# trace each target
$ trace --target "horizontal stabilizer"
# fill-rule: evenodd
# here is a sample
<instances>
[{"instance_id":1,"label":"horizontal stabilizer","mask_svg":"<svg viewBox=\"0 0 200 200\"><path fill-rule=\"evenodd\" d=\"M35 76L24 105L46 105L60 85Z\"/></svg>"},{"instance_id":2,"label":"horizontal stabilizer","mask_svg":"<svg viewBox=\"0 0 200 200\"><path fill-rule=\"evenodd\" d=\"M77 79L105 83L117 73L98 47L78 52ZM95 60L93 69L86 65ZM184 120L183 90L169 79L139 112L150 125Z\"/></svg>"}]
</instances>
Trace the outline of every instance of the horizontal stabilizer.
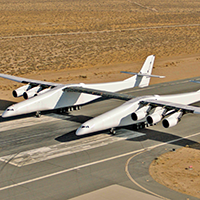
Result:
<instances>
[{"instance_id":1,"label":"horizontal stabilizer","mask_svg":"<svg viewBox=\"0 0 200 200\"><path fill-rule=\"evenodd\" d=\"M132 75L143 76L150 77L161 78L165 78L165 76L153 75L141 73L129 72L125 71L121 71L121 73L131 74Z\"/></svg>"},{"instance_id":2,"label":"horizontal stabilizer","mask_svg":"<svg viewBox=\"0 0 200 200\"><path fill-rule=\"evenodd\" d=\"M194 80L190 80L190 82L196 83L200 84L200 81Z\"/></svg>"},{"instance_id":3,"label":"horizontal stabilizer","mask_svg":"<svg viewBox=\"0 0 200 200\"><path fill-rule=\"evenodd\" d=\"M118 93L110 92L99 90L86 88L78 87L66 87L64 90L68 92L76 92L89 94L94 95L100 96L106 98L112 98L121 100L125 100L126 101L131 99L135 97L134 96L123 94Z\"/></svg>"}]
</instances>

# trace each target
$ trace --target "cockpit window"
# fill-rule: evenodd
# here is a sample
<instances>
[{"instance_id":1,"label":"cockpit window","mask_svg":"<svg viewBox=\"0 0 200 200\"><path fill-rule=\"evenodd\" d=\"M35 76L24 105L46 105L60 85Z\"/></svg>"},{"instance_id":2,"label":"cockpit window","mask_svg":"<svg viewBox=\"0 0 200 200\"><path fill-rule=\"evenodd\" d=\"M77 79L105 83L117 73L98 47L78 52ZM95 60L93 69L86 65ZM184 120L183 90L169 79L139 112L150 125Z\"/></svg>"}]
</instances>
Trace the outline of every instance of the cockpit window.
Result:
<instances>
[{"instance_id":1,"label":"cockpit window","mask_svg":"<svg viewBox=\"0 0 200 200\"><path fill-rule=\"evenodd\" d=\"M14 109L7 109L7 111L14 111Z\"/></svg>"},{"instance_id":2,"label":"cockpit window","mask_svg":"<svg viewBox=\"0 0 200 200\"><path fill-rule=\"evenodd\" d=\"M81 126L81 128L89 128L89 126Z\"/></svg>"}]
</instances>

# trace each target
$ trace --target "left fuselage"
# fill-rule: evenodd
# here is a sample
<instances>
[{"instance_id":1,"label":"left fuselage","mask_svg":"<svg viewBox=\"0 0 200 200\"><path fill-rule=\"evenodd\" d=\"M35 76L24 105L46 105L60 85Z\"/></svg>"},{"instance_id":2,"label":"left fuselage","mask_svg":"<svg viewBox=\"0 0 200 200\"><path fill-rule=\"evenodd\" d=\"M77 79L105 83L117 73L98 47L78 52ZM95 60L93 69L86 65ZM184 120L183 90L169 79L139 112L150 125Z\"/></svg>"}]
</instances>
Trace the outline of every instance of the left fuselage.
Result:
<instances>
[{"instance_id":1,"label":"left fuselage","mask_svg":"<svg viewBox=\"0 0 200 200\"><path fill-rule=\"evenodd\" d=\"M2 115L2 117L9 117L39 111L50 110L73 106L80 105L87 103L100 97L100 96L76 92L69 92L65 89L68 87L80 87L94 89L114 92L126 89L131 88L134 86L135 77L131 77L131 78L123 81L106 83L92 84L87 84L79 83L81 84L61 85L53 88L44 93L38 95L24 101L11 106L6 109Z\"/></svg>"}]
</instances>

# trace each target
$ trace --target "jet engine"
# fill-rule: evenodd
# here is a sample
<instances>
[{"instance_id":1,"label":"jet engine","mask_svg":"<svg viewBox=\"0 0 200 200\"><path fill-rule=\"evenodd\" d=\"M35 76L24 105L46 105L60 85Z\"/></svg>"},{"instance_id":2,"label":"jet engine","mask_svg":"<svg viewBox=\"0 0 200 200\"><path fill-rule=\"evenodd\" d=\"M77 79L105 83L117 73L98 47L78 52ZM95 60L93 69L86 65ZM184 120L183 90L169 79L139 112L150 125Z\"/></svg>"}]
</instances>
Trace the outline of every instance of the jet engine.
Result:
<instances>
[{"instance_id":1,"label":"jet engine","mask_svg":"<svg viewBox=\"0 0 200 200\"><path fill-rule=\"evenodd\" d=\"M159 122L163 117L164 112L165 114L166 109L161 107L157 107L153 113L146 118L148 119L146 119L149 124L155 124Z\"/></svg>"},{"instance_id":2,"label":"jet engine","mask_svg":"<svg viewBox=\"0 0 200 200\"><path fill-rule=\"evenodd\" d=\"M14 97L18 97L23 96L23 93L28 90L31 89L31 85L27 84L29 85L25 85L13 91L12 93Z\"/></svg>"},{"instance_id":3,"label":"jet engine","mask_svg":"<svg viewBox=\"0 0 200 200\"><path fill-rule=\"evenodd\" d=\"M162 123L163 127L167 128L172 127L176 125L177 125L177 124L180 120L183 114L180 110L179 112L177 112L173 114L167 118L162 121Z\"/></svg>"},{"instance_id":4,"label":"jet engine","mask_svg":"<svg viewBox=\"0 0 200 200\"><path fill-rule=\"evenodd\" d=\"M150 106L146 105L148 106L145 106L137 110L136 112L132 113L131 117L133 121L134 120L135 121L145 118L145 117L147 113L150 108Z\"/></svg>"},{"instance_id":5,"label":"jet engine","mask_svg":"<svg viewBox=\"0 0 200 200\"><path fill-rule=\"evenodd\" d=\"M37 93L41 90L41 86L38 86L34 87L27 91L23 93L23 95L24 99L28 99L32 97L37 95Z\"/></svg>"}]
</instances>

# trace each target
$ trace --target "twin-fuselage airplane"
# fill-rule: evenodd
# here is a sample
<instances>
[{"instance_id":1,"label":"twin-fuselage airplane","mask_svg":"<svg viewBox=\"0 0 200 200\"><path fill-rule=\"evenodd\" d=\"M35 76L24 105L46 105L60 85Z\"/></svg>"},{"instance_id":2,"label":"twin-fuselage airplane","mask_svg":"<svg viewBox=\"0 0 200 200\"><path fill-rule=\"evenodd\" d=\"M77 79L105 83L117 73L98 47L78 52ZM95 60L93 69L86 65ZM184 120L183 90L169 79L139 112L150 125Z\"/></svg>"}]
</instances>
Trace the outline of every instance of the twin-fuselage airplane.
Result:
<instances>
[{"instance_id":1,"label":"twin-fuselage airplane","mask_svg":"<svg viewBox=\"0 0 200 200\"><path fill-rule=\"evenodd\" d=\"M23 96L26 100L11 106L6 109L2 115L2 117L8 117L35 112L37 113L41 111L57 109L68 111L74 109L78 109L80 105L82 105L101 97L114 98L128 101L127 102L116 108L92 119L84 123L77 129L76 134L79 135L83 135L108 129L114 130L114 128L136 124L138 126L143 127L147 125L153 125L159 122L163 119L162 123L165 128L175 126L181 119L184 114L189 113L196 113L200 114L200 108L187 105L196 102L200 100L200 90L195 92L180 94L158 96L160 95L143 96L135 98L128 95L116 93L115 92L138 86L139 87L144 87L149 85L150 77L156 77L163 78L163 76L151 75L152 70L155 58L156 57L152 55L147 57L139 73L127 72L122 72L125 73L132 74L135 75L123 81L95 84L86 84L82 83L78 84L68 84L66 85L28 79L2 74L0 74L0 77L23 83L26 84L25 85L13 91L13 96L18 97Z\"/></svg>"},{"instance_id":2,"label":"twin-fuselage airplane","mask_svg":"<svg viewBox=\"0 0 200 200\"><path fill-rule=\"evenodd\" d=\"M150 77L157 77L164 78L161 76L151 75L152 70L155 58L155 55L149 55L146 59L139 73L124 72L127 73L133 74L135 75L123 81L113 82L108 83L90 84L78 83L80 84L60 84L34 80L23 78L13 76L4 74L0 74L0 77L25 84L25 85L13 91L13 96L18 97L23 96L26 100L13 105L7 108L2 115L2 117L9 117L24 114L35 112L39 114L40 111L52 110L57 109L65 110L79 109L79 106L85 104L94 100L102 96L101 95L102 91L108 95L110 93L112 98L115 92L127 89L134 87L143 87L148 86L150 81ZM79 88L79 91L73 91L73 88ZM90 92L94 90L100 91L100 93Z\"/></svg>"}]
</instances>

